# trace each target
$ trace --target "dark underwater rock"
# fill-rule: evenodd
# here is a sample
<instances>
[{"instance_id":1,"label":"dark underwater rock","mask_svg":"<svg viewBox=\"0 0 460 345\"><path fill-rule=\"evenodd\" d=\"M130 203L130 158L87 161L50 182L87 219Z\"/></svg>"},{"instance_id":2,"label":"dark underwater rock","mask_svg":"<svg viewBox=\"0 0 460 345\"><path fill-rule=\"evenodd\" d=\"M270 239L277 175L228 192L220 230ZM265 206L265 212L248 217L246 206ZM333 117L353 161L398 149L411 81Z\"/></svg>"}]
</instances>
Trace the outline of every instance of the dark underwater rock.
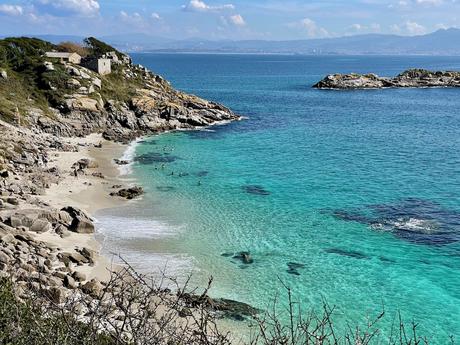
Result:
<instances>
[{"instance_id":1,"label":"dark underwater rock","mask_svg":"<svg viewBox=\"0 0 460 345\"><path fill-rule=\"evenodd\" d=\"M169 192L174 190L175 188L171 186L160 186L156 187L157 190L161 192Z\"/></svg>"},{"instance_id":2,"label":"dark underwater rock","mask_svg":"<svg viewBox=\"0 0 460 345\"><path fill-rule=\"evenodd\" d=\"M265 188L259 185L244 185L246 186L242 186L242 188L246 193L251 194L257 195L266 196L270 195L270 192L264 189Z\"/></svg>"},{"instance_id":3,"label":"dark underwater rock","mask_svg":"<svg viewBox=\"0 0 460 345\"><path fill-rule=\"evenodd\" d=\"M157 141L153 140L142 140L144 141L139 141L144 145L149 145L154 146L158 144Z\"/></svg>"},{"instance_id":4,"label":"dark underwater rock","mask_svg":"<svg viewBox=\"0 0 460 345\"><path fill-rule=\"evenodd\" d=\"M358 213L360 212L353 211L341 210L337 210L333 212L333 216L338 219L340 219L346 221L362 223L367 224L372 223L373 219L368 217L368 216Z\"/></svg>"},{"instance_id":5,"label":"dark underwater rock","mask_svg":"<svg viewBox=\"0 0 460 345\"><path fill-rule=\"evenodd\" d=\"M379 260L386 263L395 263L395 261L386 257L382 256L379 256Z\"/></svg>"},{"instance_id":6,"label":"dark underwater rock","mask_svg":"<svg viewBox=\"0 0 460 345\"><path fill-rule=\"evenodd\" d=\"M204 177L208 175L210 173L207 171L199 171L201 172L197 172L196 175L198 177Z\"/></svg>"},{"instance_id":7,"label":"dark underwater rock","mask_svg":"<svg viewBox=\"0 0 460 345\"><path fill-rule=\"evenodd\" d=\"M135 161L141 163L139 164L148 165L156 163L170 163L174 162L180 158L167 153L150 152L152 153L148 153L140 155L135 158Z\"/></svg>"},{"instance_id":8,"label":"dark underwater rock","mask_svg":"<svg viewBox=\"0 0 460 345\"><path fill-rule=\"evenodd\" d=\"M261 312L260 310L246 303L228 299L214 299L208 296L202 296L185 293L180 297L185 303L187 307L194 308L201 306L211 312L217 317L231 319L237 321L243 321L249 319Z\"/></svg>"},{"instance_id":9,"label":"dark underwater rock","mask_svg":"<svg viewBox=\"0 0 460 345\"><path fill-rule=\"evenodd\" d=\"M440 246L449 244L460 241L460 212L444 208L442 205L432 201L418 198L408 198L393 204L386 204L368 205L358 209L342 210L333 211L332 215L340 220L358 222L367 225L377 231L383 231L390 232L400 239L417 244Z\"/></svg>"},{"instance_id":10,"label":"dark underwater rock","mask_svg":"<svg viewBox=\"0 0 460 345\"><path fill-rule=\"evenodd\" d=\"M293 269L288 269L286 272L289 274L298 276L302 275L297 271L299 270Z\"/></svg>"},{"instance_id":11,"label":"dark underwater rock","mask_svg":"<svg viewBox=\"0 0 460 345\"><path fill-rule=\"evenodd\" d=\"M251 256L250 252L248 252L242 251L244 252L240 252L233 256L233 259L236 259L241 261L242 263L247 264L252 264L254 261L252 257Z\"/></svg>"},{"instance_id":12,"label":"dark underwater rock","mask_svg":"<svg viewBox=\"0 0 460 345\"><path fill-rule=\"evenodd\" d=\"M288 262L287 265L288 266L287 273L292 275L296 275L298 276L300 275L299 270L305 268L305 264L293 262Z\"/></svg>"},{"instance_id":13,"label":"dark underwater rock","mask_svg":"<svg viewBox=\"0 0 460 345\"><path fill-rule=\"evenodd\" d=\"M323 250L327 253L335 254L339 255L353 258L358 259L367 259L371 258L361 252L350 250L345 250L338 248L330 248Z\"/></svg>"}]
</instances>

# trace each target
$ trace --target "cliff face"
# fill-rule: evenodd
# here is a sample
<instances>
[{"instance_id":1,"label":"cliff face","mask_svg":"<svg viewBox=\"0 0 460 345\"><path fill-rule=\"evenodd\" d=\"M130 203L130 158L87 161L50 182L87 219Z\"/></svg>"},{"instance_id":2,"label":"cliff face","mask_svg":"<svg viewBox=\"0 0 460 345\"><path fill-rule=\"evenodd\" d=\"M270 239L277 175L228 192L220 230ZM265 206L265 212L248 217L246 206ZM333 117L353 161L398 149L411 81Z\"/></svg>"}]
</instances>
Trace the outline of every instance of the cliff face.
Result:
<instances>
[{"instance_id":1,"label":"cliff face","mask_svg":"<svg viewBox=\"0 0 460 345\"><path fill-rule=\"evenodd\" d=\"M313 86L314 88L325 89L360 89L383 88L402 88L413 87L417 88L432 87L460 87L460 72L439 71L435 72L421 69L411 69L404 72L393 78L384 77L380 77L374 74L339 74L329 75Z\"/></svg>"},{"instance_id":2,"label":"cliff face","mask_svg":"<svg viewBox=\"0 0 460 345\"><path fill-rule=\"evenodd\" d=\"M47 133L62 136L81 136L96 132L103 132L105 138L120 141L127 141L137 136L161 131L177 129L191 129L240 118L224 106L173 89L167 81L141 66L133 65L128 57L118 52L115 53L121 57L117 63L112 63L112 74L102 76L80 65L45 57L44 50L56 48L49 43L30 39L10 39L10 41L0 41L0 117L4 120L39 129Z\"/></svg>"}]
</instances>

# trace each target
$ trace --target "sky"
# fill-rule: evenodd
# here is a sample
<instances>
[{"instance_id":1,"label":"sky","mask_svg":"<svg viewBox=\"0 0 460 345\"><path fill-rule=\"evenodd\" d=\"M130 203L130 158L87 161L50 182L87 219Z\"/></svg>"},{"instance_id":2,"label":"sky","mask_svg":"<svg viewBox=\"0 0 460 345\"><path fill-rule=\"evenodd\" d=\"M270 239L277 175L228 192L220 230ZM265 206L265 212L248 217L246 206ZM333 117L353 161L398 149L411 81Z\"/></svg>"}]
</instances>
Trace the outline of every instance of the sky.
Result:
<instances>
[{"instance_id":1,"label":"sky","mask_svg":"<svg viewBox=\"0 0 460 345\"><path fill-rule=\"evenodd\" d=\"M405 35L418 35L432 32L442 28L460 27L460 0L265 0L0 0L0 35L38 35L47 34L89 36L100 36L139 33L155 36L176 39L197 38L215 40L229 39L234 40L259 39L270 40L284 40L333 37L370 33L379 33Z\"/></svg>"}]
</instances>

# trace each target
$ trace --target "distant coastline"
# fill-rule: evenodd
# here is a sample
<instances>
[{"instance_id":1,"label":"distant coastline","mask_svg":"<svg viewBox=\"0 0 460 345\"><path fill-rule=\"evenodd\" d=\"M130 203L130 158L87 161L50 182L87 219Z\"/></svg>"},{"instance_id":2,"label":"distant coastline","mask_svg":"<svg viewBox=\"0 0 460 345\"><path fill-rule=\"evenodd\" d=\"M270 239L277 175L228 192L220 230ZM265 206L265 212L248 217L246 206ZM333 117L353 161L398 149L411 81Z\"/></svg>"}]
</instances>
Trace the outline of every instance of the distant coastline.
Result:
<instances>
[{"instance_id":1,"label":"distant coastline","mask_svg":"<svg viewBox=\"0 0 460 345\"><path fill-rule=\"evenodd\" d=\"M355 35L331 38L278 41L250 40L236 41L227 40L217 41L195 38L179 40L134 33L120 36L113 35L100 37L101 39L111 44L120 50L132 53L148 52L157 53L161 52L172 53L227 53L250 54L295 54L319 56L324 55L377 55L400 56L460 56L460 29L451 28L443 29L424 35L406 36L379 34L369 34ZM56 43L66 40L81 41L84 37L74 36L44 35L30 35Z\"/></svg>"}]
</instances>

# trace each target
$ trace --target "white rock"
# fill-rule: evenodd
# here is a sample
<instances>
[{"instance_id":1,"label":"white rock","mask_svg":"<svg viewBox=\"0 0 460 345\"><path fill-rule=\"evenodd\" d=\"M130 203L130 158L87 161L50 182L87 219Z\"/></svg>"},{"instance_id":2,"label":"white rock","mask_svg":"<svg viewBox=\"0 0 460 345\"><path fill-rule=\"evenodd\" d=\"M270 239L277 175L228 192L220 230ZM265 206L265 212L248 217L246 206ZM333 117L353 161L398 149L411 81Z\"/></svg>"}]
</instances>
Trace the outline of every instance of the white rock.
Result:
<instances>
[{"instance_id":1,"label":"white rock","mask_svg":"<svg viewBox=\"0 0 460 345\"><path fill-rule=\"evenodd\" d=\"M103 87L102 86L102 82L99 78L96 78L92 79L93 86L94 85L99 88Z\"/></svg>"},{"instance_id":2,"label":"white rock","mask_svg":"<svg viewBox=\"0 0 460 345\"><path fill-rule=\"evenodd\" d=\"M47 61L43 63L45 64L44 65L47 71L54 71L55 69L53 63Z\"/></svg>"},{"instance_id":3,"label":"white rock","mask_svg":"<svg viewBox=\"0 0 460 345\"><path fill-rule=\"evenodd\" d=\"M80 71L80 74L83 79L91 79L91 76L85 72L84 71Z\"/></svg>"},{"instance_id":4,"label":"white rock","mask_svg":"<svg viewBox=\"0 0 460 345\"><path fill-rule=\"evenodd\" d=\"M78 93L83 94L88 94L88 89L85 87L80 87L77 91Z\"/></svg>"},{"instance_id":5,"label":"white rock","mask_svg":"<svg viewBox=\"0 0 460 345\"><path fill-rule=\"evenodd\" d=\"M68 66L67 69L67 73L69 73L71 75L77 76L81 76L81 73L79 69L75 67L71 66Z\"/></svg>"},{"instance_id":6,"label":"white rock","mask_svg":"<svg viewBox=\"0 0 460 345\"><path fill-rule=\"evenodd\" d=\"M79 87L81 86L80 82L76 79L74 78L72 78L67 81L68 86L73 87Z\"/></svg>"}]
</instances>

